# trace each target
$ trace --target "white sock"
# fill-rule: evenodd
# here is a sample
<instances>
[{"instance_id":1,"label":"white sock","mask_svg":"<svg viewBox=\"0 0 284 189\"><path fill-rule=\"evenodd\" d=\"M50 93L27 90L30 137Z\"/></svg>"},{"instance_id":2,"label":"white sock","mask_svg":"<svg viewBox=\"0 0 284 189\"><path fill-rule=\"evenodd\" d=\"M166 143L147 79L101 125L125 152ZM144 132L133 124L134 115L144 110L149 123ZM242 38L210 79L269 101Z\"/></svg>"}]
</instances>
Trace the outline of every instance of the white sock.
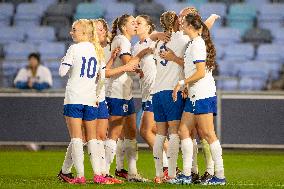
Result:
<instances>
[{"instance_id":1,"label":"white sock","mask_svg":"<svg viewBox=\"0 0 284 189\"><path fill-rule=\"evenodd\" d=\"M155 163L156 175L158 177L162 177L164 176L163 169L163 161L162 163L163 155L163 149L164 143L166 139L166 136L161 136L163 135L156 134L155 139L155 141L153 147L153 154Z\"/></svg>"},{"instance_id":2,"label":"white sock","mask_svg":"<svg viewBox=\"0 0 284 189\"><path fill-rule=\"evenodd\" d=\"M163 151L163 167L168 167L168 159L165 151Z\"/></svg>"},{"instance_id":3,"label":"white sock","mask_svg":"<svg viewBox=\"0 0 284 189\"><path fill-rule=\"evenodd\" d=\"M128 162L128 173L131 174L137 174L137 170L136 163L138 159L138 150L137 143L136 139L131 140L129 139L124 139L125 152Z\"/></svg>"},{"instance_id":4,"label":"white sock","mask_svg":"<svg viewBox=\"0 0 284 189\"><path fill-rule=\"evenodd\" d=\"M193 146L193 162L191 172L196 173L194 174L198 174L198 156L197 158L198 152L198 148L196 139L194 139L192 140Z\"/></svg>"},{"instance_id":5,"label":"white sock","mask_svg":"<svg viewBox=\"0 0 284 189\"><path fill-rule=\"evenodd\" d=\"M116 169L119 171L124 168L124 159L125 151L124 140L118 139L117 143L116 152Z\"/></svg>"},{"instance_id":6,"label":"white sock","mask_svg":"<svg viewBox=\"0 0 284 189\"><path fill-rule=\"evenodd\" d=\"M193 160L193 142L191 138L188 138L181 140L181 148L183 160L183 174L190 177L192 168Z\"/></svg>"},{"instance_id":7,"label":"white sock","mask_svg":"<svg viewBox=\"0 0 284 189\"><path fill-rule=\"evenodd\" d=\"M175 178L176 176L176 171L177 163L179 148L179 138L178 134L170 134L169 137L169 145L167 153L169 166L168 167L168 174L170 178Z\"/></svg>"},{"instance_id":8,"label":"white sock","mask_svg":"<svg viewBox=\"0 0 284 189\"><path fill-rule=\"evenodd\" d=\"M112 163L115 156L116 150L116 141L111 139L107 139L105 142L105 150L106 166L106 174L109 174L111 163Z\"/></svg>"},{"instance_id":9,"label":"white sock","mask_svg":"<svg viewBox=\"0 0 284 189\"><path fill-rule=\"evenodd\" d=\"M217 140L211 144L210 145L210 149L213 161L214 161L215 169L215 176L222 179L223 177L224 179L224 169L222 155L222 150L219 140Z\"/></svg>"},{"instance_id":10,"label":"white sock","mask_svg":"<svg viewBox=\"0 0 284 189\"><path fill-rule=\"evenodd\" d=\"M88 145L88 151L90 158L90 160L92 167L94 175L101 175L100 166L100 159L99 148L100 148L98 143L96 139L91 139L93 140L88 141L87 147Z\"/></svg>"},{"instance_id":11,"label":"white sock","mask_svg":"<svg viewBox=\"0 0 284 189\"><path fill-rule=\"evenodd\" d=\"M62 168L62 173L65 174L71 173L71 170L73 165L72 154L71 156L72 150L72 143L70 142L67 148L67 149L64 161L61 170Z\"/></svg>"},{"instance_id":12,"label":"white sock","mask_svg":"<svg viewBox=\"0 0 284 189\"><path fill-rule=\"evenodd\" d=\"M84 157L83 144L82 139L78 138L73 138L71 139L72 147L72 154L71 152L73 162L77 173L77 177L81 177L84 176Z\"/></svg>"},{"instance_id":13,"label":"white sock","mask_svg":"<svg viewBox=\"0 0 284 189\"><path fill-rule=\"evenodd\" d=\"M100 161L99 164L100 162L100 171L102 175L106 175L106 165L105 150L104 141L100 140L97 140L99 151L98 149Z\"/></svg>"},{"instance_id":14,"label":"white sock","mask_svg":"<svg viewBox=\"0 0 284 189\"><path fill-rule=\"evenodd\" d=\"M204 139L201 140L202 150L204 155L206 166L206 170L210 175L214 175L214 162L211 155L209 143L208 145L208 142Z\"/></svg>"}]
</instances>

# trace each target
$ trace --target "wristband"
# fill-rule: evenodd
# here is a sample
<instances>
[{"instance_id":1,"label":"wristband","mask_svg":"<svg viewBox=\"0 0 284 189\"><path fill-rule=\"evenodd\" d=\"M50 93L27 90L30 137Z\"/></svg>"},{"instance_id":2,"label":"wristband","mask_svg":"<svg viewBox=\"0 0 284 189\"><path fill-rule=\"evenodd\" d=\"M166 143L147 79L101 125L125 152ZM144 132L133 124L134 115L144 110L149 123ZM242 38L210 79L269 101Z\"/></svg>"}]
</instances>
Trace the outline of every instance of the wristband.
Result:
<instances>
[{"instance_id":1,"label":"wristband","mask_svg":"<svg viewBox=\"0 0 284 189\"><path fill-rule=\"evenodd\" d=\"M178 84L181 86L184 86L185 85L185 81L184 80L180 80L179 82L178 80Z\"/></svg>"}]
</instances>

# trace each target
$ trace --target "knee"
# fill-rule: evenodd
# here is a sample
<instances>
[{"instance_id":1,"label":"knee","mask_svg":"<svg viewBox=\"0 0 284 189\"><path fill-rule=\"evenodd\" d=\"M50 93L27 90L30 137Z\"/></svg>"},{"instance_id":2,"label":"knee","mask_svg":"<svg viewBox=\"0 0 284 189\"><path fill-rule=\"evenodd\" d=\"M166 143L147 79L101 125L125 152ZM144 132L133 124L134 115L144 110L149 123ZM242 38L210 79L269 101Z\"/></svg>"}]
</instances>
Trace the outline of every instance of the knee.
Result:
<instances>
[{"instance_id":1,"label":"knee","mask_svg":"<svg viewBox=\"0 0 284 189\"><path fill-rule=\"evenodd\" d=\"M204 139L209 143L211 142L209 141L214 141L216 138L216 136L214 132L210 132L206 131L204 132L203 130L202 134L202 138Z\"/></svg>"},{"instance_id":2,"label":"knee","mask_svg":"<svg viewBox=\"0 0 284 189\"><path fill-rule=\"evenodd\" d=\"M106 140L106 134L98 134L97 136L97 140L102 140L102 141Z\"/></svg>"}]
</instances>

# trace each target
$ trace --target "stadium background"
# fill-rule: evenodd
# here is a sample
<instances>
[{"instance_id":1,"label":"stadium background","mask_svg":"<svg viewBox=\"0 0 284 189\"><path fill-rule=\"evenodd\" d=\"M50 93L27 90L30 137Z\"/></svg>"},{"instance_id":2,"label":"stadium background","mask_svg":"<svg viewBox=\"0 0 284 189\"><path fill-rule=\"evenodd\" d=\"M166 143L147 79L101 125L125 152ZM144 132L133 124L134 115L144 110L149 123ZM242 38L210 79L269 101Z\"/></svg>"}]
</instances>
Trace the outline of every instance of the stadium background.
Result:
<instances>
[{"instance_id":1,"label":"stadium background","mask_svg":"<svg viewBox=\"0 0 284 189\"><path fill-rule=\"evenodd\" d=\"M215 78L217 82L219 114L216 120L216 130L221 140L223 147L236 149L232 151L225 151L225 164L227 168L235 161L243 161L243 167L246 171L250 162L245 162L245 157L256 161L255 167L266 165L268 169L277 170L284 175L283 169L284 129L284 94L281 90L281 79L283 79L284 47L284 0L197 0L156 0L152 1L136 0L121 1L107 0L0 0L0 135L0 163L0 170L7 170L1 172L0 186L24 186L20 176L24 171L19 173L20 185L12 185L13 179L6 175L14 175L6 169L13 167L13 161L20 161L17 157L21 157L40 163L31 156L47 160L44 153L50 153L59 163L55 171L49 169L48 178L55 174L63 159L64 152L49 151L50 146L64 146L69 140L66 127L62 115L62 106L66 79L59 78L58 71L59 63L69 45L72 43L69 32L73 20L81 18L105 18L111 28L112 19L125 13L134 15L147 14L153 18L159 31L159 17L165 10L172 10L178 13L183 8L187 6L195 6L200 12L204 20L213 13L219 14L222 18L217 20L211 32L217 51L217 58L218 68L215 73ZM50 90L39 92L33 90L29 91L22 91L13 88L13 80L18 70L27 64L26 58L30 52L37 52L41 53L43 64L50 68L53 76L53 86ZM248 174L253 176L251 187L256 187L259 181L255 178L267 178L262 181L266 183L272 178L267 176L270 172L264 173L264 166ZM46 152L39 152L36 156L34 153L18 151L31 142L45 146ZM138 115L141 114L140 106L139 77L134 79L134 90ZM267 186L283 187L283 176L276 176L273 183ZM149 161L153 161L149 152L142 152L142 158L147 157ZM42 178L41 187L50 181ZM241 180L245 187L250 187L245 180ZM143 140L139 137L140 145L144 147ZM266 162L267 158L279 163ZM235 150L240 148L251 149L244 151ZM34 169L35 173L41 173L39 169ZM255 149L266 149L265 151L255 151ZM278 149L277 151L267 151L267 149ZM7 164L3 163L7 158L10 159ZM242 169L237 176L242 177ZM278 85L277 91L271 89ZM229 178L233 177L229 169ZM32 187L34 182L28 182ZM136 37L132 42L137 42ZM49 166L47 162L43 165ZM8 180L8 185L4 180Z\"/></svg>"}]
</instances>

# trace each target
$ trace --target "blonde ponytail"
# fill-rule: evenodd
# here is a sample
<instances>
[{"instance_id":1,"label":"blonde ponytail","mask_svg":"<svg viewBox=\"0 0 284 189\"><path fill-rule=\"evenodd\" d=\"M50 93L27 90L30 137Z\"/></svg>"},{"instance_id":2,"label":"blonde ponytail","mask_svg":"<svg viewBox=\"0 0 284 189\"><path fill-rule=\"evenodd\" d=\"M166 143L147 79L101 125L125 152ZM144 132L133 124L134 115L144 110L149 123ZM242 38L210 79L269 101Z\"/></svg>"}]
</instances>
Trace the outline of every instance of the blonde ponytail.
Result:
<instances>
[{"instance_id":1,"label":"blonde ponytail","mask_svg":"<svg viewBox=\"0 0 284 189\"><path fill-rule=\"evenodd\" d=\"M100 43L96 30L96 21L94 20L90 20L90 21L92 24L93 30L92 34L92 38L90 42L93 43L93 44L95 48L96 53L98 57L100 63L103 62L104 62L104 51L100 44Z\"/></svg>"}]
</instances>

